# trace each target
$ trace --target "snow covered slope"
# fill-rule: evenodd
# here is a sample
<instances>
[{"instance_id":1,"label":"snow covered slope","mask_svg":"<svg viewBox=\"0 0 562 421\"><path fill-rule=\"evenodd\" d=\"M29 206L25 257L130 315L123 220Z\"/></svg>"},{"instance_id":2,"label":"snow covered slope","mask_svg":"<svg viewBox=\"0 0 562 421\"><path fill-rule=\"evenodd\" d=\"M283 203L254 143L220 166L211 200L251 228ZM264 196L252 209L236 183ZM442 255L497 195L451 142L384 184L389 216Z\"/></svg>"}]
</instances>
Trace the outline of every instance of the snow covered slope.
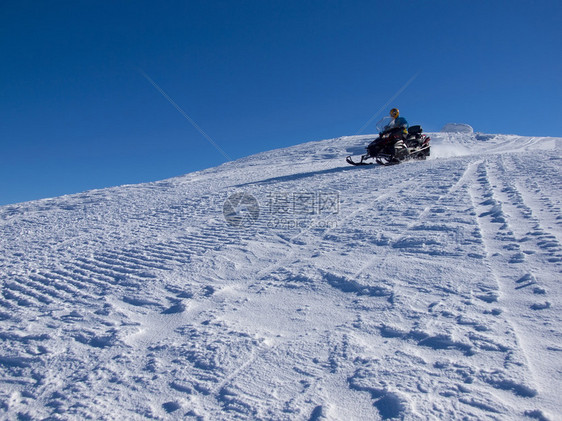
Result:
<instances>
[{"instance_id":1,"label":"snow covered slope","mask_svg":"<svg viewBox=\"0 0 562 421\"><path fill-rule=\"evenodd\" d=\"M434 133L432 159L389 167L351 167L343 160L348 153L360 153L373 136L343 137L264 153L201 172L159 182L106 189L0 208L0 419L269 419L273 420L474 419L560 419L562 380L561 272L562 268L561 139L463 133Z\"/></svg>"}]
</instances>

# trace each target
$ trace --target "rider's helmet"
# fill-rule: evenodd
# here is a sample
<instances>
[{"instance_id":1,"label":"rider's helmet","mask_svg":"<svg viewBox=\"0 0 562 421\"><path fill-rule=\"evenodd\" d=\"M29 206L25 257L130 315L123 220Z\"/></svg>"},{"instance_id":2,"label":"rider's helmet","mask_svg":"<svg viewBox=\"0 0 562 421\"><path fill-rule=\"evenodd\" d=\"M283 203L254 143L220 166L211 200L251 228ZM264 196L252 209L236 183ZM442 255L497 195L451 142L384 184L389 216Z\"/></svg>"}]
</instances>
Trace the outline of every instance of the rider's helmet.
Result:
<instances>
[{"instance_id":1,"label":"rider's helmet","mask_svg":"<svg viewBox=\"0 0 562 421\"><path fill-rule=\"evenodd\" d=\"M399 110L396 108L394 108L390 110L390 116L394 119L396 119L399 115Z\"/></svg>"}]
</instances>

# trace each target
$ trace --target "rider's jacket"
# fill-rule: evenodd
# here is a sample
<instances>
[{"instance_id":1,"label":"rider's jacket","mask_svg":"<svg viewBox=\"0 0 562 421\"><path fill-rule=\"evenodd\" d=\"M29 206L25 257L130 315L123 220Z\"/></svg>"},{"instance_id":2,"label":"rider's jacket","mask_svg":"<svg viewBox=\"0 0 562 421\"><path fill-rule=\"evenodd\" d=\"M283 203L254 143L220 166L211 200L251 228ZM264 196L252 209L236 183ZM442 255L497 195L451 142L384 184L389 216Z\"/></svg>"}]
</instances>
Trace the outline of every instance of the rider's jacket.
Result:
<instances>
[{"instance_id":1,"label":"rider's jacket","mask_svg":"<svg viewBox=\"0 0 562 421\"><path fill-rule=\"evenodd\" d=\"M409 126L407 120L403 117L399 117L397 118L392 120L385 128L385 130L401 127L405 130L407 130Z\"/></svg>"}]
</instances>

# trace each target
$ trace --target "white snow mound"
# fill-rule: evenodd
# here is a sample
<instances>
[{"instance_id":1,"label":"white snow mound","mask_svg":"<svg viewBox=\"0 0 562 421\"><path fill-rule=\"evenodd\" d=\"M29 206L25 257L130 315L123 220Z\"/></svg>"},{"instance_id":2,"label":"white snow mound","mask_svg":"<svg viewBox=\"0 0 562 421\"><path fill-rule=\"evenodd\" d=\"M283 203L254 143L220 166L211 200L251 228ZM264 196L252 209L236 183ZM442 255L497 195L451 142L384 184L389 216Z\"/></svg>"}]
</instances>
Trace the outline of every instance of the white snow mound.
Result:
<instances>
[{"instance_id":1,"label":"white snow mound","mask_svg":"<svg viewBox=\"0 0 562 421\"><path fill-rule=\"evenodd\" d=\"M441 130L441 132L456 133L473 133L474 131L472 127L470 125L461 123L447 123L449 124L445 124Z\"/></svg>"}]
</instances>

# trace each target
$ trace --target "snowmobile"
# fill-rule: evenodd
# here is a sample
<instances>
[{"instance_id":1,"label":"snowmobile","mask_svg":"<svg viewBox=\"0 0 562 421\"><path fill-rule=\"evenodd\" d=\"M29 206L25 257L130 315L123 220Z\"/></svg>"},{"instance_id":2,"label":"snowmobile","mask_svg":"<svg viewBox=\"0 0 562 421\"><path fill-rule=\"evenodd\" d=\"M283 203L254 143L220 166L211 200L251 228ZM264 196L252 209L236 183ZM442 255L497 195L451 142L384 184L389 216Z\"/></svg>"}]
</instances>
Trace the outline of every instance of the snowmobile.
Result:
<instances>
[{"instance_id":1,"label":"snowmobile","mask_svg":"<svg viewBox=\"0 0 562 421\"><path fill-rule=\"evenodd\" d=\"M350 155L345 159L349 164L357 166L362 165L370 165L376 163L383 165L393 165L411 159L426 159L430 154L430 137L422 133L422 127L418 125L410 127L405 135L403 127L391 127L392 118L386 117L376 124L379 131L379 136L366 147L367 153L361 156L360 161L354 161Z\"/></svg>"}]
</instances>

